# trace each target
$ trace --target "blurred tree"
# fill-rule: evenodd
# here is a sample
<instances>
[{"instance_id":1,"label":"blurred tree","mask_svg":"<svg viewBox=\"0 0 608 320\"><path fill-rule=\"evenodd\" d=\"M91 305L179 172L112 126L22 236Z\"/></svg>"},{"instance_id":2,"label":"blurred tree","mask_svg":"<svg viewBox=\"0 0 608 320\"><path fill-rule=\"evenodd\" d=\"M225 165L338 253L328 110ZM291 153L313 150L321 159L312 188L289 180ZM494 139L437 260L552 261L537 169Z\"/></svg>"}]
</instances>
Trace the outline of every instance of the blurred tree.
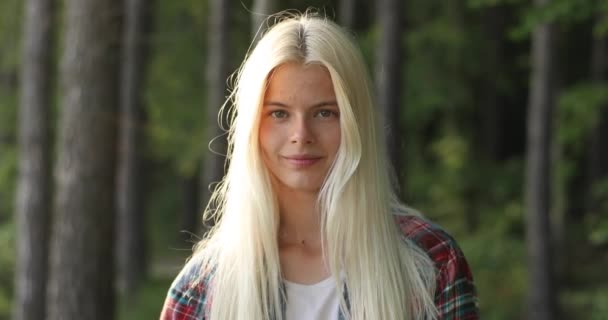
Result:
<instances>
[{"instance_id":1,"label":"blurred tree","mask_svg":"<svg viewBox=\"0 0 608 320\"><path fill-rule=\"evenodd\" d=\"M338 10L338 21L340 25L350 30L354 29L356 13L355 11L356 5L357 0L340 0Z\"/></svg>"},{"instance_id":2,"label":"blurred tree","mask_svg":"<svg viewBox=\"0 0 608 320\"><path fill-rule=\"evenodd\" d=\"M255 41L260 38L260 35L265 31L268 26L265 22L268 16L275 13L277 6L277 0L254 0L254 4L251 16L252 26L252 38Z\"/></svg>"},{"instance_id":3,"label":"blurred tree","mask_svg":"<svg viewBox=\"0 0 608 320\"><path fill-rule=\"evenodd\" d=\"M20 92L19 87L18 75L20 71L19 65L23 30L22 12L24 8L23 1L19 0L0 1L0 319L9 319L14 309L12 299L15 292L14 288L16 281L14 274L17 257L15 211L18 168L17 156L18 126L18 97Z\"/></svg>"},{"instance_id":4,"label":"blurred tree","mask_svg":"<svg viewBox=\"0 0 608 320\"><path fill-rule=\"evenodd\" d=\"M23 7L22 1L17 0L0 1L0 224L12 221L13 206L15 202L14 192L16 187L15 183L17 172L16 156L17 124L17 104L19 88L18 80L19 66L19 46L23 32L19 32L23 24L20 18Z\"/></svg>"},{"instance_id":5,"label":"blurred tree","mask_svg":"<svg viewBox=\"0 0 608 320\"><path fill-rule=\"evenodd\" d=\"M507 13L504 6L486 8L482 13L482 30L486 43L486 67L493 72L494 81L487 81L477 84L484 88L480 93L481 99L479 111L481 114L477 134L475 138L479 140L480 148L480 152L479 156L487 160L494 161L500 160L503 149L501 138L504 114L505 99L501 95L504 85L505 69L504 65L508 63L505 53L508 44L505 38Z\"/></svg>"},{"instance_id":6,"label":"blurred tree","mask_svg":"<svg viewBox=\"0 0 608 320\"><path fill-rule=\"evenodd\" d=\"M556 315L555 304L557 295L553 281L553 270L550 228L551 162L550 152L553 132L552 128L554 97L554 56L555 51L553 41L554 34L553 25L545 21L541 21L533 30L532 41L530 88L528 107L528 137L526 167L526 189L525 200L527 219L527 238L529 273L528 320L548 320L555 319ZM541 8L549 4L550 0L535 0L534 4L537 8Z\"/></svg>"},{"instance_id":7,"label":"blurred tree","mask_svg":"<svg viewBox=\"0 0 608 320\"><path fill-rule=\"evenodd\" d=\"M125 4L125 19L124 23L121 79L120 126L117 180L116 198L117 204L117 244L116 249L118 264L118 274L119 284L127 299L134 297L147 272L146 218L144 204L144 193L145 177L142 173L146 165L143 158L144 140L144 129L146 121L145 111L143 105L143 82L147 68L147 59L149 47L150 26L154 5L150 1L136 0L127 0Z\"/></svg>"},{"instance_id":8,"label":"blurred tree","mask_svg":"<svg viewBox=\"0 0 608 320\"><path fill-rule=\"evenodd\" d=\"M55 28L54 13L55 15L55 0L27 0L24 4L26 13L23 22L23 44L20 85L19 132L19 169L15 208L15 217L17 224L17 255L15 281L15 300L13 314L14 320L45 319L45 297L47 278L49 229L51 205L50 199L51 161L50 152L52 140L50 136L50 121L52 97L51 93L53 37Z\"/></svg>"},{"instance_id":9,"label":"blurred tree","mask_svg":"<svg viewBox=\"0 0 608 320\"><path fill-rule=\"evenodd\" d=\"M586 185L590 192L586 192L587 196L587 210L594 212L599 211L599 205L593 191L593 186L603 179L608 178L608 149L605 144L608 140L608 104L604 103L600 106L598 121L592 130L589 147L589 152L588 177ZM608 80L608 32L602 33L596 32L592 38L591 63L591 81L597 85L601 85ZM608 14L598 10L595 25L599 26Z\"/></svg>"},{"instance_id":10,"label":"blurred tree","mask_svg":"<svg viewBox=\"0 0 608 320\"><path fill-rule=\"evenodd\" d=\"M62 107L59 124L58 157L55 174L56 179L55 214L50 246L50 265L48 289L47 320L74 319L114 319L114 279L115 193L117 118L119 98L121 38L122 2L117 0L70 0L65 2L65 32L61 65L62 89L60 95Z\"/></svg>"},{"instance_id":11,"label":"blurred tree","mask_svg":"<svg viewBox=\"0 0 608 320\"><path fill-rule=\"evenodd\" d=\"M404 52L402 43L403 27L403 16L402 11L404 4L402 0L382 0L377 2L377 21L381 29L376 60L377 99L383 112L386 142L389 158L396 175L396 186L402 181L404 172L403 167L405 157L401 157L403 141L400 139L401 135L400 113L405 109L401 97L403 90L403 83L402 79Z\"/></svg>"},{"instance_id":12,"label":"blurred tree","mask_svg":"<svg viewBox=\"0 0 608 320\"><path fill-rule=\"evenodd\" d=\"M146 204L151 230L151 246L162 243L162 249L166 250L167 244L162 242L162 237L153 237L159 232L171 236L171 246L177 239L181 243L191 240L192 234L197 232L200 225L200 183L201 147L204 136L205 110L200 106L206 95L206 87L200 84L205 70L206 52L205 38L208 22L207 2L197 1L174 2L155 1L153 24L158 25L150 36L149 64L144 88L146 112L146 143L150 146L146 150L149 154L146 166L154 166L155 170L151 170L146 176L150 197ZM180 192L170 192L173 179L176 185L182 187L175 190Z\"/></svg>"},{"instance_id":13,"label":"blurred tree","mask_svg":"<svg viewBox=\"0 0 608 320\"><path fill-rule=\"evenodd\" d=\"M208 54L207 58L206 73L207 99L206 104L207 120L205 141L210 141L208 149L204 150L204 159L202 167L202 182L200 186L201 206L206 206L210 198L211 193L215 187L215 183L220 181L224 175L226 148L226 137L224 129L226 128L226 118L218 115L226 99L226 83L229 72L230 28L230 0L210 0L209 5Z\"/></svg>"}]
</instances>

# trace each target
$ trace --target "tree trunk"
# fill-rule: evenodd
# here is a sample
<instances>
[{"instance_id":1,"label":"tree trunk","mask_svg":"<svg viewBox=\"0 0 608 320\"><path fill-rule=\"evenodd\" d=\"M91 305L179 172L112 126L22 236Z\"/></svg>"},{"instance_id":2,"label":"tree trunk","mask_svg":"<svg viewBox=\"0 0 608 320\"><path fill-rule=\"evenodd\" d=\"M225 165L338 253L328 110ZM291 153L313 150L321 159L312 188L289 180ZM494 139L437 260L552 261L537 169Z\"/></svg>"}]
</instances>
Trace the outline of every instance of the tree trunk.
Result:
<instances>
[{"instance_id":1,"label":"tree trunk","mask_svg":"<svg viewBox=\"0 0 608 320\"><path fill-rule=\"evenodd\" d=\"M145 123L145 114L143 106L143 81L145 76L147 49L147 38L153 4L142 0L127 0L125 8L125 25L123 43L123 50L121 82L120 141L118 159L117 194L117 202L118 244L116 248L118 259L118 276L121 289L127 298L135 296L138 288L146 274L147 259L146 236L146 219L143 202L143 178L142 171L144 167L143 154L143 143Z\"/></svg>"},{"instance_id":2,"label":"tree trunk","mask_svg":"<svg viewBox=\"0 0 608 320\"><path fill-rule=\"evenodd\" d=\"M216 182L220 181L224 174L224 163L226 151L226 137L224 130L218 125L218 112L225 101L226 91L226 82L228 75L228 64L230 33L229 10L230 12L229 0L211 0L210 5L210 23L208 45L208 56L206 73L207 91L207 122L206 139L210 141L209 146L212 151L204 149L204 161L202 167L202 182L200 186L202 204L201 213L207 204ZM222 126L227 125L223 122Z\"/></svg>"},{"instance_id":3,"label":"tree trunk","mask_svg":"<svg viewBox=\"0 0 608 320\"><path fill-rule=\"evenodd\" d=\"M339 3L338 22L344 27L350 30L354 29L355 19L355 14L356 0L340 0Z\"/></svg>"},{"instance_id":4,"label":"tree trunk","mask_svg":"<svg viewBox=\"0 0 608 320\"><path fill-rule=\"evenodd\" d=\"M114 259L115 211L114 195L116 167L117 109L119 102L119 63L121 43L121 22L122 2L115 0L67 0L65 4L65 38L61 72L62 88L60 96L62 107L59 124L58 157L55 174L56 178L55 221L51 239L51 251L47 313L47 319L56 320L72 319L103 320L114 319Z\"/></svg>"},{"instance_id":5,"label":"tree trunk","mask_svg":"<svg viewBox=\"0 0 608 320\"><path fill-rule=\"evenodd\" d=\"M47 276L50 211L50 173L51 169L50 148L51 141L50 136L51 82L55 4L53 0L26 0L25 5L23 56L21 83L21 101L19 111L19 169L16 198L17 248L15 295L14 312L13 316L14 320L45 319L45 297Z\"/></svg>"},{"instance_id":6,"label":"tree trunk","mask_svg":"<svg viewBox=\"0 0 608 320\"><path fill-rule=\"evenodd\" d=\"M588 177L586 185L590 188L597 182L608 177L608 149L605 144L608 139L608 105L602 105L600 111L599 123L592 131L590 139L589 152L588 156L589 160ZM606 81L608 77L608 38L605 36L594 36L592 42L591 73L591 80L595 83L601 83ZM591 212L599 211L598 205L591 189L586 195L587 201L586 209ZM597 22L601 21L601 16L597 16Z\"/></svg>"},{"instance_id":7,"label":"tree trunk","mask_svg":"<svg viewBox=\"0 0 608 320\"><path fill-rule=\"evenodd\" d=\"M377 96L378 102L384 113L384 120L386 143L389 158L395 172L396 179L395 184L403 183L404 166L401 156L403 141L400 137L400 119L403 108L401 96L404 90L402 78L403 70L403 57L405 51L402 46L403 24L401 11L404 5L403 0L382 0L377 3L377 20L380 25L381 32L376 67L376 78L378 90Z\"/></svg>"},{"instance_id":8,"label":"tree trunk","mask_svg":"<svg viewBox=\"0 0 608 320\"><path fill-rule=\"evenodd\" d=\"M528 106L528 132L526 186L527 240L529 272L528 319L541 320L555 319L555 298L556 294L553 281L552 257L550 229L551 159L550 149L552 137L552 124L554 97L552 80L553 76L553 27L547 23L543 23L535 28L532 38L531 84ZM535 6L540 7L547 5L549 0L535 0Z\"/></svg>"},{"instance_id":9,"label":"tree trunk","mask_svg":"<svg viewBox=\"0 0 608 320\"><path fill-rule=\"evenodd\" d=\"M253 5L252 16L251 14L252 22L252 37L256 42L260 38L263 33L268 27L265 22L268 16L274 13L277 5L275 0L255 0Z\"/></svg>"},{"instance_id":10,"label":"tree trunk","mask_svg":"<svg viewBox=\"0 0 608 320\"><path fill-rule=\"evenodd\" d=\"M502 143L503 122L504 106L504 97L501 97L496 80L484 83L481 83L482 91L478 94L481 96L482 108L480 108L481 118L478 129L478 137L475 137L480 140L481 152L480 157L491 162L496 162L501 160L501 155L505 154ZM487 52L490 66L494 72L503 72L503 66L507 64L507 60L505 57L506 47L504 34L507 32L506 28L504 6L486 8L482 27L484 30L485 37L489 44Z\"/></svg>"}]
</instances>

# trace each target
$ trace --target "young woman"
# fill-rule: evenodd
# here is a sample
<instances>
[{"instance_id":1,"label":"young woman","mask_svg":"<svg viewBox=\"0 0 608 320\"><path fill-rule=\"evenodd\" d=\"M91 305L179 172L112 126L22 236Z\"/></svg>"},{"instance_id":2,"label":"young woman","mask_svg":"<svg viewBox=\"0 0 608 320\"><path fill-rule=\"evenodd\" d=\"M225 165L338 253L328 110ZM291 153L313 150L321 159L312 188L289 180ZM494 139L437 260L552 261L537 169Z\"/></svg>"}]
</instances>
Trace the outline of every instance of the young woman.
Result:
<instances>
[{"instance_id":1,"label":"young woman","mask_svg":"<svg viewBox=\"0 0 608 320\"><path fill-rule=\"evenodd\" d=\"M269 30L250 53L240 69L232 99L234 109L229 134L229 170L214 194L208 214L217 218L216 224L207 237L198 244L193 255L171 286L160 319L206 319L215 320L238 319L351 319L355 320L372 319L392 320L413 319L478 319L477 302L471 272L457 243L447 233L398 201L391 186L378 109L373 100L368 75L360 53L346 32L329 20L309 14L284 17Z\"/></svg>"}]
</instances>

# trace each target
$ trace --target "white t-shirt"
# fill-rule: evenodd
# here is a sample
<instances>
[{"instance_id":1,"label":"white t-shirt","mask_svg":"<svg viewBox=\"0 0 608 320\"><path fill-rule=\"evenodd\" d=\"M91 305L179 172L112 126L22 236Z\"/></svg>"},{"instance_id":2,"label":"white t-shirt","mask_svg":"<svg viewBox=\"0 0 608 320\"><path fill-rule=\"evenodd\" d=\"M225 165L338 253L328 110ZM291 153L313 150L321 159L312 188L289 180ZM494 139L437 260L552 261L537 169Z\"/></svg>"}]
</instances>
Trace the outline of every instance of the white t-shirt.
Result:
<instances>
[{"instance_id":1,"label":"white t-shirt","mask_svg":"<svg viewBox=\"0 0 608 320\"><path fill-rule=\"evenodd\" d=\"M320 282L310 285L299 284L284 280L287 298L286 311L286 320L334 320L338 319L339 301L339 296L337 292L336 284L334 278L330 276Z\"/></svg>"}]
</instances>

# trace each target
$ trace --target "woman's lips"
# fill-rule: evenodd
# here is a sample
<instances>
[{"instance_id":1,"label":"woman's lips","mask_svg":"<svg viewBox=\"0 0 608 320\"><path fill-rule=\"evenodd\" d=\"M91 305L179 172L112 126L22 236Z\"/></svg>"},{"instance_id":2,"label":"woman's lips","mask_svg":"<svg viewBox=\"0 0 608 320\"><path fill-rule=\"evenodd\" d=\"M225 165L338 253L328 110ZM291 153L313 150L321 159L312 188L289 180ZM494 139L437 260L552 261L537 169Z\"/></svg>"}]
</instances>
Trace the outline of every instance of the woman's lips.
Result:
<instances>
[{"instance_id":1,"label":"woman's lips","mask_svg":"<svg viewBox=\"0 0 608 320\"><path fill-rule=\"evenodd\" d=\"M313 165L321 159L321 157L303 156L294 156L290 157L284 157L285 160L290 164L296 167L302 168L305 167L311 166Z\"/></svg>"}]
</instances>

